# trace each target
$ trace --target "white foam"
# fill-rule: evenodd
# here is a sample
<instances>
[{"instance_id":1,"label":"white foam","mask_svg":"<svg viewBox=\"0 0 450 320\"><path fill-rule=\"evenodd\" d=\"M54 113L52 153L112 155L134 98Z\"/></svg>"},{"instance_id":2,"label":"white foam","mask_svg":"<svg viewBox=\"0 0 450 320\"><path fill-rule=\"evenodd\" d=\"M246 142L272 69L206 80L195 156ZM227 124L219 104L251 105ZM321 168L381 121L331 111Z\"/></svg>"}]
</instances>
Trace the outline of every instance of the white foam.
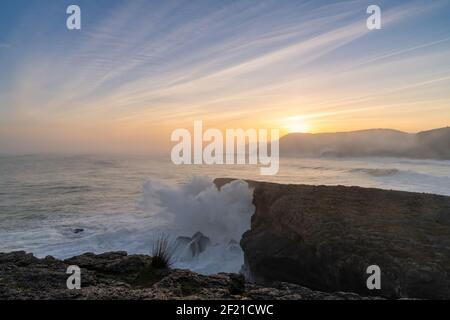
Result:
<instances>
[{"instance_id":1,"label":"white foam","mask_svg":"<svg viewBox=\"0 0 450 320\"><path fill-rule=\"evenodd\" d=\"M199 231L210 239L213 244L192 261L176 261L175 266L186 268L202 273L231 272L238 272L243 263L243 251L230 250L229 243L233 240L239 242L244 232L249 230L251 217L254 211L254 207L252 203L252 192L245 181L234 181L224 186L220 190L208 179L200 177L195 177L183 186L171 186L153 181L145 182L143 198L141 205L144 210L158 210L157 216L164 221L161 226L161 231L167 233L174 239L179 236L190 236Z\"/></svg>"},{"instance_id":2,"label":"white foam","mask_svg":"<svg viewBox=\"0 0 450 320\"><path fill-rule=\"evenodd\" d=\"M2 232L0 251L26 250L40 257L52 255L58 258L66 258L87 252L101 253L108 251L126 251L131 254L135 253L150 254L153 243L161 234L167 234L173 241L179 236L191 236L198 230L211 239L212 246L190 261L174 261L174 267L186 268L205 274L224 272L238 272L243 264L243 251L229 250L229 240L240 241L242 234L250 228L250 222L254 209L252 202L252 192L245 181L235 181L224 186L219 190L209 179L202 177L194 177L187 183L180 185L171 185L155 180L144 182L142 199L139 201L140 213L125 213L121 214L97 213L90 215L71 214L55 215L42 221L41 219L20 228L15 228ZM79 234L72 231L78 228L84 229Z\"/></svg>"}]
</instances>

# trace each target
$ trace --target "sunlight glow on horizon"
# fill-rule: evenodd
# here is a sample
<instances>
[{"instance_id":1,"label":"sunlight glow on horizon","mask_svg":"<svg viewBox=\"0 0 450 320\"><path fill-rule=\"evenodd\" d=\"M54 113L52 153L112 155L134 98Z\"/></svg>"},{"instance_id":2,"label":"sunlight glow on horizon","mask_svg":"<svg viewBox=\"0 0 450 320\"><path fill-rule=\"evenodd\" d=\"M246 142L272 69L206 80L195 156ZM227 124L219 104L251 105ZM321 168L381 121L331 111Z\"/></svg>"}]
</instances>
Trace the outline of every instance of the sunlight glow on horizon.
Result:
<instances>
[{"instance_id":1,"label":"sunlight glow on horizon","mask_svg":"<svg viewBox=\"0 0 450 320\"><path fill-rule=\"evenodd\" d=\"M289 133L310 133L310 127L306 121L300 116L296 116L285 119L283 122L284 122L283 129L284 129Z\"/></svg>"},{"instance_id":2,"label":"sunlight glow on horizon","mask_svg":"<svg viewBox=\"0 0 450 320\"><path fill-rule=\"evenodd\" d=\"M328 1L282 0L240 1L233 3L212 0L207 2L120 1L116 0L78 1L82 11L82 30L69 32L65 27L65 3L30 0L4 0L0 7L0 152L91 151L165 150L170 144L170 132L178 128L190 128L195 120L201 120L210 128L257 128L280 129L280 134L300 132L337 132L386 127L412 133L450 125L450 24L448 20L450 5L448 1L381 1L383 30L369 31L365 23L368 0L334 2ZM62 12L61 18L54 12Z\"/></svg>"}]
</instances>

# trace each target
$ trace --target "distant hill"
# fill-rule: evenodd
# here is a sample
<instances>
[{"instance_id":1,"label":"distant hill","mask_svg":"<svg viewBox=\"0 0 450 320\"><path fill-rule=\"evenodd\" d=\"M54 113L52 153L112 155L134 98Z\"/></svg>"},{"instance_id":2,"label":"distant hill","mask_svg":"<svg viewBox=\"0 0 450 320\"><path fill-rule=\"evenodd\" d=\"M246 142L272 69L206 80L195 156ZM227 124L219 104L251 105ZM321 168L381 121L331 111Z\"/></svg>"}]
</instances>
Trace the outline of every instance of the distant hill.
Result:
<instances>
[{"instance_id":1,"label":"distant hill","mask_svg":"<svg viewBox=\"0 0 450 320\"><path fill-rule=\"evenodd\" d=\"M311 134L307 133L295 133L286 135L280 139L280 152L282 156L345 157L384 156L393 157L402 157L424 159L429 159L450 160L450 128L446 127L412 134L390 129L373 129L348 132Z\"/></svg>"}]
</instances>

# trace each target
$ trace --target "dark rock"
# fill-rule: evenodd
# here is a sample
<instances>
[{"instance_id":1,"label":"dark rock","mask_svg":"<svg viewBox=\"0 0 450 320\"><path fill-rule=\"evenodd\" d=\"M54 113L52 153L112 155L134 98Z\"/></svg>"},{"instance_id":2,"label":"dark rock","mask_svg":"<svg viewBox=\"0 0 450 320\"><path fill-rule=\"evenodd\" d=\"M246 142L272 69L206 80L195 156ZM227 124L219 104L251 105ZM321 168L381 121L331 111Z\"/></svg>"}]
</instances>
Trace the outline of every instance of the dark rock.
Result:
<instances>
[{"instance_id":1,"label":"dark rock","mask_svg":"<svg viewBox=\"0 0 450 320\"><path fill-rule=\"evenodd\" d=\"M178 236L180 237L177 237L175 245L180 247L184 247L188 246L191 241L192 241L191 237L182 236Z\"/></svg>"},{"instance_id":2,"label":"dark rock","mask_svg":"<svg viewBox=\"0 0 450 320\"><path fill-rule=\"evenodd\" d=\"M196 256L201 253L205 251L211 243L210 239L202 234L201 232L196 232L192 237L191 249L193 253L193 256Z\"/></svg>"},{"instance_id":3,"label":"dark rock","mask_svg":"<svg viewBox=\"0 0 450 320\"><path fill-rule=\"evenodd\" d=\"M76 265L80 267L106 273L115 273L117 274L138 272L151 262L151 258L143 255L136 255L128 256L126 252L112 252L96 255L92 253L86 253L82 255L65 260L64 262L70 265Z\"/></svg>"},{"instance_id":4,"label":"dark rock","mask_svg":"<svg viewBox=\"0 0 450 320\"><path fill-rule=\"evenodd\" d=\"M240 254L241 253L241 249L240 245L237 241L233 240L230 240L227 246L227 250L231 252L236 254Z\"/></svg>"},{"instance_id":5,"label":"dark rock","mask_svg":"<svg viewBox=\"0 0 450 320\"><path fill-rule=\"evenodd\" d=\"M206 250L211 244L211 240L200 232L196 232L191 238L183 236L176 239L175 246L175 250L182 253L181 259L189 259L193 258L197 256ZM189 253L186 257L186 249L188 249Z\"/></svg>"},{"instance_id":6,"label":"dark rock","mask_svg":"<svg viewBox=\"0 0 450 320\"><path fill-rule=\"evenodd\" d=\"M0 262L1 264L10 263L19 266L26 266L36 262L38 259L33 256L33 254L29 254L23 251L19 251L15 252L7 253L0 255Z\"/></svg>"},{"instance_id":7,"label":"dark rock","mask_svg":"<svg viewBox=\"0 0 450 320\"><path fill-rule=\"evenodd\" d=\"M229 288L230 294L234 295L243 294L245 291L245 277L242 275L233 274L228 277L230 277L230 281Z\"/></svg>"},{"instance_id":8,"label":"dark rock","mask_svg":"<svg viewBox=\"0 0 450 320\"><path fill-rule=\"evenodd\" d=\"M21 252L13 253L0 253L0 300L21 299L31 299L35 300L46 299L81 299L106 300L119 299L159 299L259 299L366 299L355 294L332 294L317 292L294 284L277 283L267 287L246 282L241 275L221 273L217 275L207 276L197 274L187 270L168 269L163 271L152 269L149 263L152 257L141 255L128 255L122 252L115 252L96 255L88 253L62 261L53 258L38 259L29 254ZM81 267L81 282L82 286L80 290L69 290L66 286L68 275L66 271L68 266L73 264Z\"/></svg>"},{"instance_id":9,"label":"dark rock","mask_svg":"<svg viewBox=\"0 0 450 320\"><path fill-rule=\"evenodd\" d=\"M314 289L328 292L345 291L366 295L380 295L396 298L404 297L415 298L450 299L450 227L446 218L450 213L450 197L434 195L354 187L326 186L286 185L249 181L250 186L254 188L254 203L256 210L252 218L251 229L243 235L241 246L244 251L247 268L254 280L261 282L283 281L300 284ZM369 265L378 265L381 269L381 290L369 291L366 286L367 275L366 270ZM220 186L231 180L219 179L215 183Z\"/></svg>"}]
</instances>

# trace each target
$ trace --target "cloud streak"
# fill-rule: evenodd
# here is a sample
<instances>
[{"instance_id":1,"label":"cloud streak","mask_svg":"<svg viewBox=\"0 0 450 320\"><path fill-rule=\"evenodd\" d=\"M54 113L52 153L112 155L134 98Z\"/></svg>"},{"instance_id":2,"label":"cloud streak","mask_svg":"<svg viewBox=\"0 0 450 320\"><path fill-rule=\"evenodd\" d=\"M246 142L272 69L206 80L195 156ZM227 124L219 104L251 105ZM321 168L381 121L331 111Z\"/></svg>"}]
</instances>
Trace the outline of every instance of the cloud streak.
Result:
<instances>
[{"instance_id":1,"label":"cloud streak","mask_svg":"<svg viewBox=\"0 0 450 320\"><path fill-rule=\"evenodd\" d=\"M4 123L30 124L38 134L41 127L56 123L61 127L91 131L96 127L111 133L119 126L133 136L166 131L199 118L211 120L211 125L229 123L255 126L275 124L277 119L300 115L317 122L316 130L330 131L341 127L319 127L319 120L346 114L358 115L371 110L375 125L389 118L389 112L379 104L383 96L393 99L387 103L407 112L412 99L442 101L438 108L445 109L448 96L443 93L448 81L448 74L436 74L440 71L450 70L450 62L444 58L449 49L449 37L443 32L417 34L413 41L408 37L410 21L418 17L426 21L431 13L448 10L448 5L419 1L394 4L383 2L383 30L371 32L365 27L367 1L342 1L332 4L328 1L264 1L183 1L157 2L137 1L81 2L82 12L90 13L80 32L70 32L59 27L54 17L48 13L34 31L42 33L49 30L47 40L40 37L30 38L30 26L24 18L11 32L11 45L0 43L0 48L7 48L11 55L0 55L0 66L8 70L9 78L0 78L5 94L1 109ZM424 116L421 112L418 118L410 117L410 129L416 128ZM439 121L429 115L430 126ZM424 67L410 69L415 64ZM7 134L14 137L14 129Z\"/></svg>"}]
</instances>

